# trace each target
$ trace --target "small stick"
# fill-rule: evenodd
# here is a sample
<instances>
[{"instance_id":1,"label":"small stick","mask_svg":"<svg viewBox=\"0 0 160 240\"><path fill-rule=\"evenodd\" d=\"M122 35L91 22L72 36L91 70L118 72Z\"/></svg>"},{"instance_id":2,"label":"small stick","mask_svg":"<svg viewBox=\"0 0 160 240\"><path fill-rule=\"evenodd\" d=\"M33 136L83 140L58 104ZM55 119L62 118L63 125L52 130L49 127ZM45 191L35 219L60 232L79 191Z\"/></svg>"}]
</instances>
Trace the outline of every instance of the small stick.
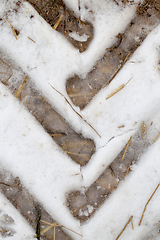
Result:
<instances>
[{"instance_id":1,"label":"small stick","mask_svg":"<svg viewBox=\"0 0 160 240\"><path fill-rule=\"evenodd\" d=\"M150 197L147 202L142 213L142 215L139 222L139 227L141 224L142 220L144 216L144 214L146 210L147 206L151 200L153 196L157 190L160 185L160 183L159 183Z\"/></svg>"},{"instance_id":2,"label":"small stick","mask_svg":"<svg viewBox=\"0 0 160 240\"><path fill-rule=\"evenodd\" d=\"M160 131L154 140L155 143L158 138L160 134Z\"/></svg>"},{"instance_id":3,"label":"small stick","mask_svg":"<svg viewBox=\"0 0 160 240\"><path fill-rule=\"evenodd\" d=\"M56 30L63 18L62 14L52 28L55 30Z\"/></svg>"},{"instance_id":4,"label":"small stick","mask_svg":"<svg viewBox=\"0 0 160 240\"><path fill-rule=\"evenodd\" d=\"M97 135L101 138L101 135L93 128L91 124L90 124L84 119L83 118L73 107L64 95L56 89L49 83L50 86L57 92L62 96L72 109L87 125L95 131Z\"/></svg>"},{"instance_id":5,"label":"small stick","mask_svg":"<svg viewBox=\"0 0 160 240\"><path fill-rule=\"evenodd\" d=\"M127 150L132 138L132 135L127 143L126 147L123 154L121 161L123 160L127 151Z\"/></svg>"},{"instance_id":6,"label":"small stick","mask_svg":"<svg viewBox=\"0 0 160 240\"><path fill-rule=\"evenodd\" d=\"M30 76L26 76L23 82L20 86L18 90L17 91L14 96L17 98L23 89L29 77Z\"/></svg>"},{"instance_id":7,"label":"small stick","mask_svg":"<svg viewBox=\"0 0 160 240\"><path fill-rule=\"evenodd\" d=\"M12 25L6 17L5 18L7 22L8 22L11 27L11 31L12 30L14 35L16 39L17 40L18 40L17 35L15 31L15 30Z\"/></svg>"},{"instance_id":8,"label":"small stick","mask_svg":"<svg viewBox=\"0 0 160 240\"><path fill-rule=\"evenodd\" d=\"M106 99L107 100L113 96L124 88L130 81L133 77L125 84L120 85L119 87L113 90L113 92L108 95Z\"/></svg>"},{"instance_id":9,"label":"small stick","mask_svg":"<svg viewBox=\"0 0 160 240\"><path fill-rule=\"evenodd\" d=\"M116 238L115 240L118 240L126 228L128 224L132 221L133 216L131 216L127 223L126 223L124 227L117 237Z\"/></svg>"},{"instance_id":10,"label":"small stick","mask_svg":"<svg viewBox=\"0 0 160 240\"><path fill-rule=\"evenodd\" d=\"M35 43L36 43L34 40L29 37L28 38L28 39Z\"/></svg>"}]
</instances>

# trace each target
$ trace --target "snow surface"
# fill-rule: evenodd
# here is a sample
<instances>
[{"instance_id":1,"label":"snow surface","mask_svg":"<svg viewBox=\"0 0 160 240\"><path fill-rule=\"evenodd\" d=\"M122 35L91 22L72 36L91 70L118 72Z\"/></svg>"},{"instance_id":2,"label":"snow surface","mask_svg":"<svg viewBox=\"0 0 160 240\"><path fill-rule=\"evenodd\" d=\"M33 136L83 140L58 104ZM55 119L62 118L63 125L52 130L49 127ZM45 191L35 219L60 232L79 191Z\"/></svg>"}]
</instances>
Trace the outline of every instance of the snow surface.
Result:
<instances>
[{"instance_id":1,"label":"snow surface","mask_svg":"<svg viewBox=\"0 0 160 240\"><path fill-rule=\"evenodd\" d=\"M90 20L94 26L94 38L87 51L81 54L60 34L52 29L35 11L27 2L23 2L18 15L11 11L7 16L14 27L19 30L20 34L17 41L4 17L8 9L12 9L16 1L10 1L0 0L0 15L3 19L0 23L0 51L8 56L30 76L38 88L54 107L70 124L77 132L81 132L84 136L92 138L96 144L96 152L89 163L81 168L63 153L26 109L14 98L6 87L0 83L0 168L4 167L15 175L19 176L24 185L39 201L57 222L83 235L83 239L72 232L66 231L73 239L96 240L111 240L116 238L132 214L133 216L134 231L129 224L120 239L126 240L131 239L137 240L142 239L158 239L155 227L160 220L159 214L160 210L160 188L156 193L148 206L141 227L138 223L145 205L160 180L160 163L159 158L160 154L159 139L152 145L142 157L129 176L120 184L118 188L93 216L90 220L81 225L78 220L73 218L65 204L65 193L72 190L80 190L82 186L90 186L104 170L124 146L128 140L139 128L143 120L148 127L153 122L151 130L147 136L150 140L154 140L160 129L160 96L159 92L160 86L160 72L158 64L160 57L160 26L153 30L112 82L108 87L100 91L82 112L78 107L74 108L101 134L101 139L75 114L65 100L50 87L49 82L69 99L65 90L65 83L68 77L74 73L84 75L90 70L97 60L103 56L106 48L111 46L116 41L116 35L124 30L134 15L137 4L126 6L117 6L115 2L110 0L90 0L84 1L94 13L89 13L82 5L80 15L82 19ZM2 195L0 195L0 208L14 219L17 233L9 239L33 239L34 235L33 231L24 220ZM107 101L106 97L116 88L127 81L132 78L125 88ZM78 14L77 0L65 0L66 4ZM121 130L117 127L122 125L126 125ZM83 174L83 181L80 175L78 173ZM35 43L28 39L29 36ZM33 14L35 18L29 18Z\"/></svg>"}]
</instances>

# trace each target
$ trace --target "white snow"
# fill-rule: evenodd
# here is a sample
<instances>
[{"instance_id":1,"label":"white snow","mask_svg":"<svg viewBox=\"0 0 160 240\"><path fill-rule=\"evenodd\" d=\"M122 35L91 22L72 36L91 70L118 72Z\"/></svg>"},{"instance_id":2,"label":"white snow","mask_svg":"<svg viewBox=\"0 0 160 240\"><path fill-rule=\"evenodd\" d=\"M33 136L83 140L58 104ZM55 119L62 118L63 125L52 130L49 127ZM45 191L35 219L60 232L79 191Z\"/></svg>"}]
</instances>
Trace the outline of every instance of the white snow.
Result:
<instances>
[{"instance_id":1,"label":"white snow","mask_svg":"<svg viewBox=\"0 0 160 240\"><path fill-rule=\"evenodd\" d=\"M136 4L125 7L116 5L114 1L109 0L105 1L89 0L82 2L80 15L82 20L90 20L94 26L94 38L86 52L81 54L59 33L53 30L36 12L27 2L22 3L18 14L10 12L7 16L12 25L21 32L16 40L10 27L5 18L5 13L14 6L16 1L9 0L7 5L6 0L0 0L0 17L4 20L0 21L0 51L7 54L25 73L29 75L39 89L52 105L70 124L77 132L81 132L84 136L92 138L96 144L96 152L88 164L81 168L67 156L60 149L46 133L40 125L18 100L14 98L6 87L0 83L0 166L6 168L16 176L19 176L24 185L39 201L57 222L83 235L83 239L70 231L66 231L73 239L96 240L111 240L116 238L132 214L133 216L134 231L129 224L120 239L126 240L131 239L137 240L141 239L158 239L155 227L160 220L159 216L160 208L159 202L160 196L160 189L158 189L146 210L141 227L138 223L145 205L160 180L160 163L159 159L160 153L160 140L153 144L141 158L137 165L133 167L133 172L122 181L118 188L94 215L91 219L80 226L79 221L74 219L65 204L65 194L72 190L80 190L82 186L89 187L112 161L129 139L137 130L143 121L149 126L152 121L153 125L149 129L147 136L150 140L154 140L160 130L160 96L159 92L160 86L160 70L158 64L160 57L160 26L153 30L112 82L108 87L100 91L82 112L78 107L73 107L101 134L101 139L75 114L65 100L49 86L49 82L70 100L65 90L65 84L68 77L75 73L84 76L103 55L106 48L111 46L116 40L116 35L124 30L134 16ZM0 196L0 208L15 220L15 226L16 235L9 238L18 240L23 239L33 239L33 232L26 222L1 194ZM124 89L108 100L105 98L116 88L130 80ZM77 1L71 0L64 0L78 15ZM82 6L86 5L92 9L92 14ZM83 182L80 175L75 175L81 171L83 175ZM92 206L88 206L88 212L92 212ZM33 13L35 18L29 18ZM124 128L117 127L125 124ZM29 36L35 43L28 39ZM149 232L153 233L150 238Z\"/></svg>"}]
</instances>

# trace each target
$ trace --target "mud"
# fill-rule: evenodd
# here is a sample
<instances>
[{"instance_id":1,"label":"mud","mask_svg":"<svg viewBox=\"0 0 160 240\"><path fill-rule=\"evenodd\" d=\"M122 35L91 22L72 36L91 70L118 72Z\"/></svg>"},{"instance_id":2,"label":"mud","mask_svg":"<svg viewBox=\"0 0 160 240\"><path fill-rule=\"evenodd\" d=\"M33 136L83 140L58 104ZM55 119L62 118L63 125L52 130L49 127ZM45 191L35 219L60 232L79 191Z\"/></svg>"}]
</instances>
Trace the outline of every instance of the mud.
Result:
<instances>
[{"instance_id":1,"label":"mud","mask_svg":"<svg viewBox=\"0 0 160 240\"><path fill-rule=\"evenodd\" d=\"M1 59L0 60L0 81L11 90L12 94L18 98L24 105L34 117L35 117L45 130L53 139L60 147L63 151L71 157L71 159L82 166L83 166L88 162L95 151L95 146L94 141L88 138L84 138L81 134L76 133L69 125L53 108L42 95L38 91L29 77L27 80L25 75L21 69L15 66L11 66L2 59L4 57L0 54ZM23 86L25 87L18 93L18 89Z\"/></svg>"},{"instance_id":2,"label":"mud","mask_svg":"<svg viewBox=\"0 0 160 240\"><path fill-rule=\"evenodd\" d=\"M106 51L102 59L97 62L97 63L87 75L84 79L81 79L80 76L75 75L67 80L66 86L66 90L72 101L74 105L78 106L83 110L86 106L92 99L100 90L102 88L106 87L114 78L122 68L127 60L129 60L130 57L141 44L147 36L160 22L160 5L159 1L151 1L147 0L142 4L137 7L136 15L130 23L124 32L117 35L117 43L110 48L105 50Z\"/></svg>"}]
</instances>

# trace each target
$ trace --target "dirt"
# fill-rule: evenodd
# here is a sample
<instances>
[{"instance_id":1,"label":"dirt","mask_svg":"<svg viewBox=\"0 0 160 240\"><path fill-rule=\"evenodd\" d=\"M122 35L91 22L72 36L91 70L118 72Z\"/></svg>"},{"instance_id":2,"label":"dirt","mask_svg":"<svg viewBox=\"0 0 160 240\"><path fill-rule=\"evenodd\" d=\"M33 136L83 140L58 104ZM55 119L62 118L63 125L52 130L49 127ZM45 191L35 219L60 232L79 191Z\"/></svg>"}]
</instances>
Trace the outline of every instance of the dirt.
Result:
<instances>
[{"instance_id":1,"label":"dirt","mask_svg":"<svg viewBox=\"0 0 160 240\"><path fill-rule=\"evenodd\" d=\"M25 83L24 82L26 78L25 73L18 67L12 63L12 65L3 60L5 58L1 52L0 54L0 81L11 90L12 94L18 98L24 105L34 117L35 117L45 130L47 132L66 154L67 154L77 163L83 166L88 162L95 151L95 146L94 141L88 138L84 138L81 134L76 133L69 125L53 108L37 89L33 83L32 79L28 78ZM23 82L24 84L24 88L18 93L18 89L23 86ZM9 63L12 61L8 59ZM20 76L18 80L17 75ZM3 73L7 73L4 75Z\"/></svg>"},{"instance_id":2,"label":"dirt","mask_svg":"<svg viewBox=\"0 0 160 240\"><path fill-rule=\"evenodd\" d=\"M73 44L74 47L78 48L80 52L84 52L87 48L90 42L93 38L93 28L92 24L86 21L84 22L78 17L75 16L74 12L69 9L62 0L57 0L53 1L51 0L47 1L27 0L47 22L48 23L49 23L51 27L59 32L64 35L67 39L69 41ZM84 34L88 37L86 41L77 41L73 38L71 34L75 32L80 36L83 36Z\"/></svg>"},{"instance_id":3,"label":"dirt","mask_svg":"<svg viewBox=\"0 0 160 240\"><path fill-rule=\"evenodd\" d=\"M79 106L82 111L86 106L92 99L100 90L102 88L106 87L115 77L122 68L126 61L128 61L130 57L141 44L147 36L160 22L160 18L159 1L146 1L142 4L137 7L137 13L133 20L130 23L124 32L117 35L117 43L108 49L106 51L102 59L100 59L88 74L85 78L81 79L80 76L75 75L67 80L66 86L66 90L72 101L74 105Z\"/></svg>"},{"instance_id":4,"label":"dirt","mask_svg":"<svg viewBox=\"0 0 160 240\"><path fill-rule=\"evenodd\" d=\"M147 139L146 134L143 129L143 122L141 129L133 136L131 136L128 142L118 155L113 161L104 171L100 177L88 188L83 192L75 191L67 194L67 200L69 209L73 216L83 222L89 219L98 209L102 205L104 201L109 198L113 191L116 190L120 182L124 180L125 176L131 173L132 165L136 164L140 157L146 149L150 146L152 142Z\"/></svg>"}]
</instances>

